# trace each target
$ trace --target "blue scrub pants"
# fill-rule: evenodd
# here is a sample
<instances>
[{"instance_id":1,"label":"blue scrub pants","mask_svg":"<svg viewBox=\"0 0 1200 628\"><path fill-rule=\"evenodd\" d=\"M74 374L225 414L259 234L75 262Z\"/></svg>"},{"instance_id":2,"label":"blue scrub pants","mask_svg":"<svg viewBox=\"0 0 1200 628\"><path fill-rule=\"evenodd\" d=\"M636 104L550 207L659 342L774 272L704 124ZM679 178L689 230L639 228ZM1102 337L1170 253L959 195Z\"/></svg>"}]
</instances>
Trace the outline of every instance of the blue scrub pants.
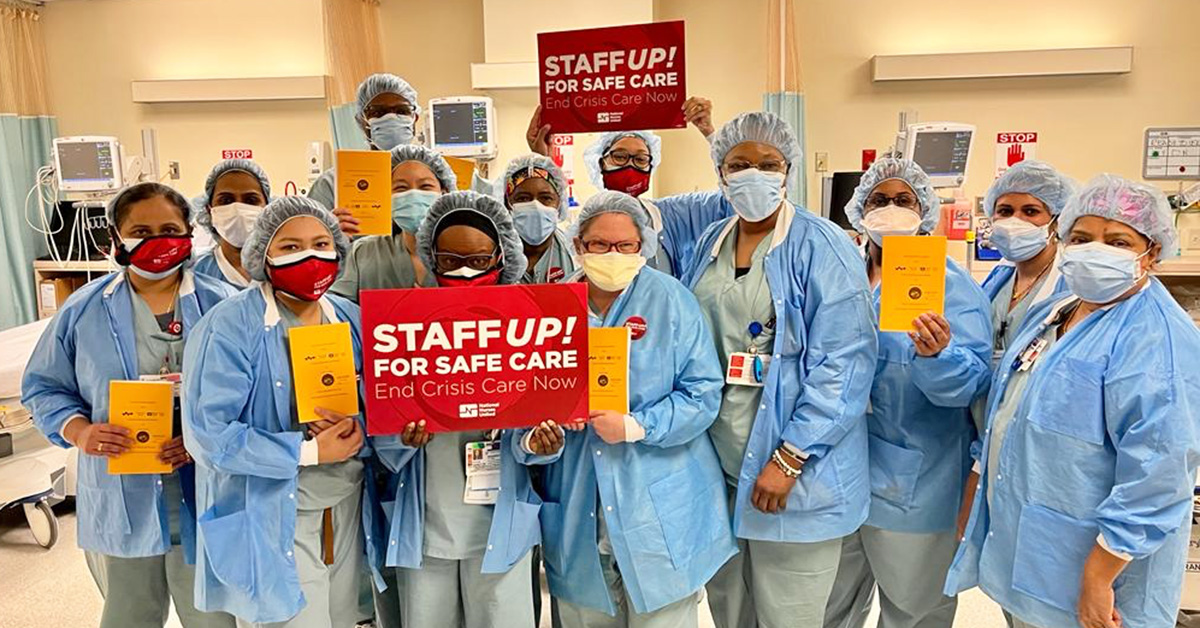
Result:
<instances>
[{"instance_id":1,"label":"blue scrub pants","mask_svg":"<svg viewBox=\"0 0 1200 628\"><path fill-rule=\"evenodd\" d=\"M699 591L664 607L646 614L638 614L627 600L623 581L613 555L601 554L600 559L609 594L616 607L616 616L610 616L606 612L573 604L564 600L557 600L558 627L565 628L698 628L698 605L700 601Z\"/></svg>"}]
</instances>

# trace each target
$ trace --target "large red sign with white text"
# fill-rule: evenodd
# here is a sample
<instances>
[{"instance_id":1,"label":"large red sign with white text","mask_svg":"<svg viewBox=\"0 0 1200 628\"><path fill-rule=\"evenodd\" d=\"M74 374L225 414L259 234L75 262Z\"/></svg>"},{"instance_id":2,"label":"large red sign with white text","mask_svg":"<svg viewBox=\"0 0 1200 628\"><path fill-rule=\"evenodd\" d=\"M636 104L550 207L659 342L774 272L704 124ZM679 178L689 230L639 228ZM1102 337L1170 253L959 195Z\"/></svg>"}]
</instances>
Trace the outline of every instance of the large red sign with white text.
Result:
<instances>
[{"instance_id":1,"label":"large red sign with white text","mask_svg":"<svg viewBox=\"0 0 1200 628\"><path fill-rule=\"evenodd\" d=\"M686 97L683 20L625 26L545 33L538 34L541 117L542 123L550 125L553 133L565 133L674 128L686 127L683 108Z\"/></svg>"},{"instance_id":2,"label":"large red sign with white text","mask_svg":"<svg viewBox=\"0 0 1200 628\"><path fill-rule=\"evenodd\" d=\"M588 418L588 327L585 283L564 284L364 291L360 294L368 432L373 435L400 433L408 423L424 419L430 432L461 431L532 426L548 419L563 423Z\"/></svg>"}]
</instances>

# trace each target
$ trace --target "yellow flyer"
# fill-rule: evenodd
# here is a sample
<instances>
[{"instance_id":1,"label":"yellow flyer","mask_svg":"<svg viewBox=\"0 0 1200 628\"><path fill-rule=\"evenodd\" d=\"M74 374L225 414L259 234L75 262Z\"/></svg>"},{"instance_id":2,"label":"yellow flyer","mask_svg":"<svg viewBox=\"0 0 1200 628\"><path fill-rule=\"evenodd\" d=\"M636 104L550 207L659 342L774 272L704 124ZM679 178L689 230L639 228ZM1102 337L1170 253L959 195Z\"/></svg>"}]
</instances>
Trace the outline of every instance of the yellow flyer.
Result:
<instances>
[{"instance_id":1,"label":"yellow flyer","mask_svg":"<svg viewBox=\"0 0 1200 628\"><path fill-rule=\"evenodd\" d=\"M457 186L459 190L470 190L476 166L474 161L466 159L450 156L444 156L444 158L452 170L455 174L457 181Z\"/></svg>"},{"instance_id":2,"label":"yellow flyer","mask_svg":"<svg viewBox=\"0 0 1200 628\"><path fill-rule=\"evenodd\" d=\"M389 151L338 150L336 157L336 203L338 207L349 210L360 222L359 228L362 235L390 235L392 231L391 202L391 160Z\"/></svg>"},{"instance_id":3,"label":"yellow flyer","mask_svg":"<svg viewBox=\"0 0 1200 628\"><path fill-rule=\"evenodd\" d=\"M359 403L357 381L349 323L339 323L298 327L288 330L298 420L302 423L312 422L319 419L314 410L319 407L346 415L359 414Z\"/></svg>"},{"instance_id":4,"label":"yellow flyer","mask_svg":"<svg viewBox=\"0 0 1200 628\"><path fill-rule=\"evenodd\" d=\"M589 329L589 410L610 410L623 414L629 413L629 396L628 381L630 341L630 330L625 327Z\"/></svg>"},{"instance_id":5,"label":"yellow flyer","mask_svg":"<svg viewBox=\"0 0 1200 628\"><path fill-rule=\"evenodd\" d=\"M908 332L913 330L913 321L922 314L929 312L943 314L945 285L947 240L942 236L884 236L881 289L880 330L887 332Z\"/></svg>"},{"instance_id":6,"label":"yellow flyer","mask_svg":"<svg viewBox=\"0 0 1200 628\"><path fill-rule=\"evenodd\" d=\"M171 473L171 465L161 462L158 457L164 444L172 438L174 404L173 383L166 381L115 381L109 381L109 423L126 427L133 444L127 452L118 457L109 459L108 468L110 474L154 474Z\"/></svg>"}]
</instances>

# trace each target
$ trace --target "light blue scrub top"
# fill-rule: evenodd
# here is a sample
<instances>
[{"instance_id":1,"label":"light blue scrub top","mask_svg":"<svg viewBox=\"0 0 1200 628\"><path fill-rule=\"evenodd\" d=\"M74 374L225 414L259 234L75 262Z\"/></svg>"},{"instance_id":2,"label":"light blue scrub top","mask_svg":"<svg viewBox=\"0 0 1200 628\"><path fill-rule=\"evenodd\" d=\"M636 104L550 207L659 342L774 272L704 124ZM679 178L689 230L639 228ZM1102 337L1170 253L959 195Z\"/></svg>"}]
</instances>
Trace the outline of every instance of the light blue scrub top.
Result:
<instances>
[{"instance_id":1,"label":"light blue scrub top","mask_svg":"<svg viewBox=\"0 0 1200 628\"><path fill-rule=\"evenodd\" d=\"M677 280L646 266L610 307L604 317L589 316L589 326L620 327L636 316L645 323L645 334L630 343L630 413L647 434L639 442L607 444L591 428L566 434L565 445L553 463L543 467L541 526L546 570L552 596L611 614L616 611L600 562L601 551L611 552L621 572L628 600L638 614L650 612L689 596L703 586L736 551L728 514L726 490L716 453L706 432L717 412L722 379L710 336L695 300ZM525 464L546 464L546 458L534 458L518 450L518 459ZM607 545L601 550L597 541L607 538Z\"/></svg>"},{"instance_id":2,"label":"light blue scrub top","mask_svg":"<svg viewBox=\"0 0 1200 628\"><path fill-rule=\"evenodd\" d=\"M477 431L439 434L425 446L426 462L425 480L426 488L424 554L430 557L448 560L461 560L480 557L484 554L493 516L493 505L464 504L465 476L465 446L471 442L486 440L487 433Z\"/></svg>"},{"instance_id":3,"label":"light blue scrub top","mask_svg":"<svg viewBox=\"0 0 1200 628\"><path fill-rule=\"evenodd\" d=\"M730 356L735 353L753 351L769 356L774 340L774 314L763 262L773 240L774 229L754 249L748 273L741 277L735 277L737 229L723 240L717 260L705 270L694 291L716 347L722 374L727 372ZM724 384L718 416L709 431L717 452L728 484L736 487L745 456L745 451L763 394L763 387L730 384ZM762 332L753 338L748 330L753 321L762 326Z\"/></svg>"},{"instance_id":4,"label":"light blue scrub top","mask_svg":"<svg viewBox=\"0 0 1200 628\"><path fill-rule=\"evenodd\" d=\"M388 236L371 236L355 239L341 274L330 289L334 293L356 302L359 300L359 292L363 290L390 289L404 289L417 287L416 271L412 258L404 241L403 232L398 232ZM436 285L432 272L427 271L423 286Z\"/></svg>"}]
</instances>

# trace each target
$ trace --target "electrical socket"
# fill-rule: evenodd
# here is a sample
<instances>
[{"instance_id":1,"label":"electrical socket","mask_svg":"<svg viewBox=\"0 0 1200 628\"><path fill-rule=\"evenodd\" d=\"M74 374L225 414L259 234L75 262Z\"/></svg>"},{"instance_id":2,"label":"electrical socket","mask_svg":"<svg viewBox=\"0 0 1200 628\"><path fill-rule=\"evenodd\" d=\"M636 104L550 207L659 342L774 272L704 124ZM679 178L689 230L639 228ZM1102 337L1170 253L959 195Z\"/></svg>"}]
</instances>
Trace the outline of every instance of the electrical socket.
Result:
<instances>
[{"instance_id":1,"label":"electrical socket","mask_svg":"<svg viewBox=\"0 0 1200 628\"><path fill-rule=\"evenodd\" d=\"M169 161L168 164L169 175L170 179L174 180L178 180L180 177L180 167L178 161Z\"/></svg>"},{"instance_id":2,"label":"electrical socket","mask_svg":"<svg viewBox=\"0 0 1200 628\"><path fill-rule=\"evenodd\" d=\"M817 152L815 155L815 172L828 172L828 152Z\"/></svg>"},{"instance_id":3,"label":"electrical socket","mask_svg":"<svg viewBox=\"0 0 1200 628\"><path fill-rule=\"evenodd\" d=\"M1181 236L1181 249L1188 251L1195 251L1200 252L1200 228L1182 229Z\"/></svg>"}]
</instances>

